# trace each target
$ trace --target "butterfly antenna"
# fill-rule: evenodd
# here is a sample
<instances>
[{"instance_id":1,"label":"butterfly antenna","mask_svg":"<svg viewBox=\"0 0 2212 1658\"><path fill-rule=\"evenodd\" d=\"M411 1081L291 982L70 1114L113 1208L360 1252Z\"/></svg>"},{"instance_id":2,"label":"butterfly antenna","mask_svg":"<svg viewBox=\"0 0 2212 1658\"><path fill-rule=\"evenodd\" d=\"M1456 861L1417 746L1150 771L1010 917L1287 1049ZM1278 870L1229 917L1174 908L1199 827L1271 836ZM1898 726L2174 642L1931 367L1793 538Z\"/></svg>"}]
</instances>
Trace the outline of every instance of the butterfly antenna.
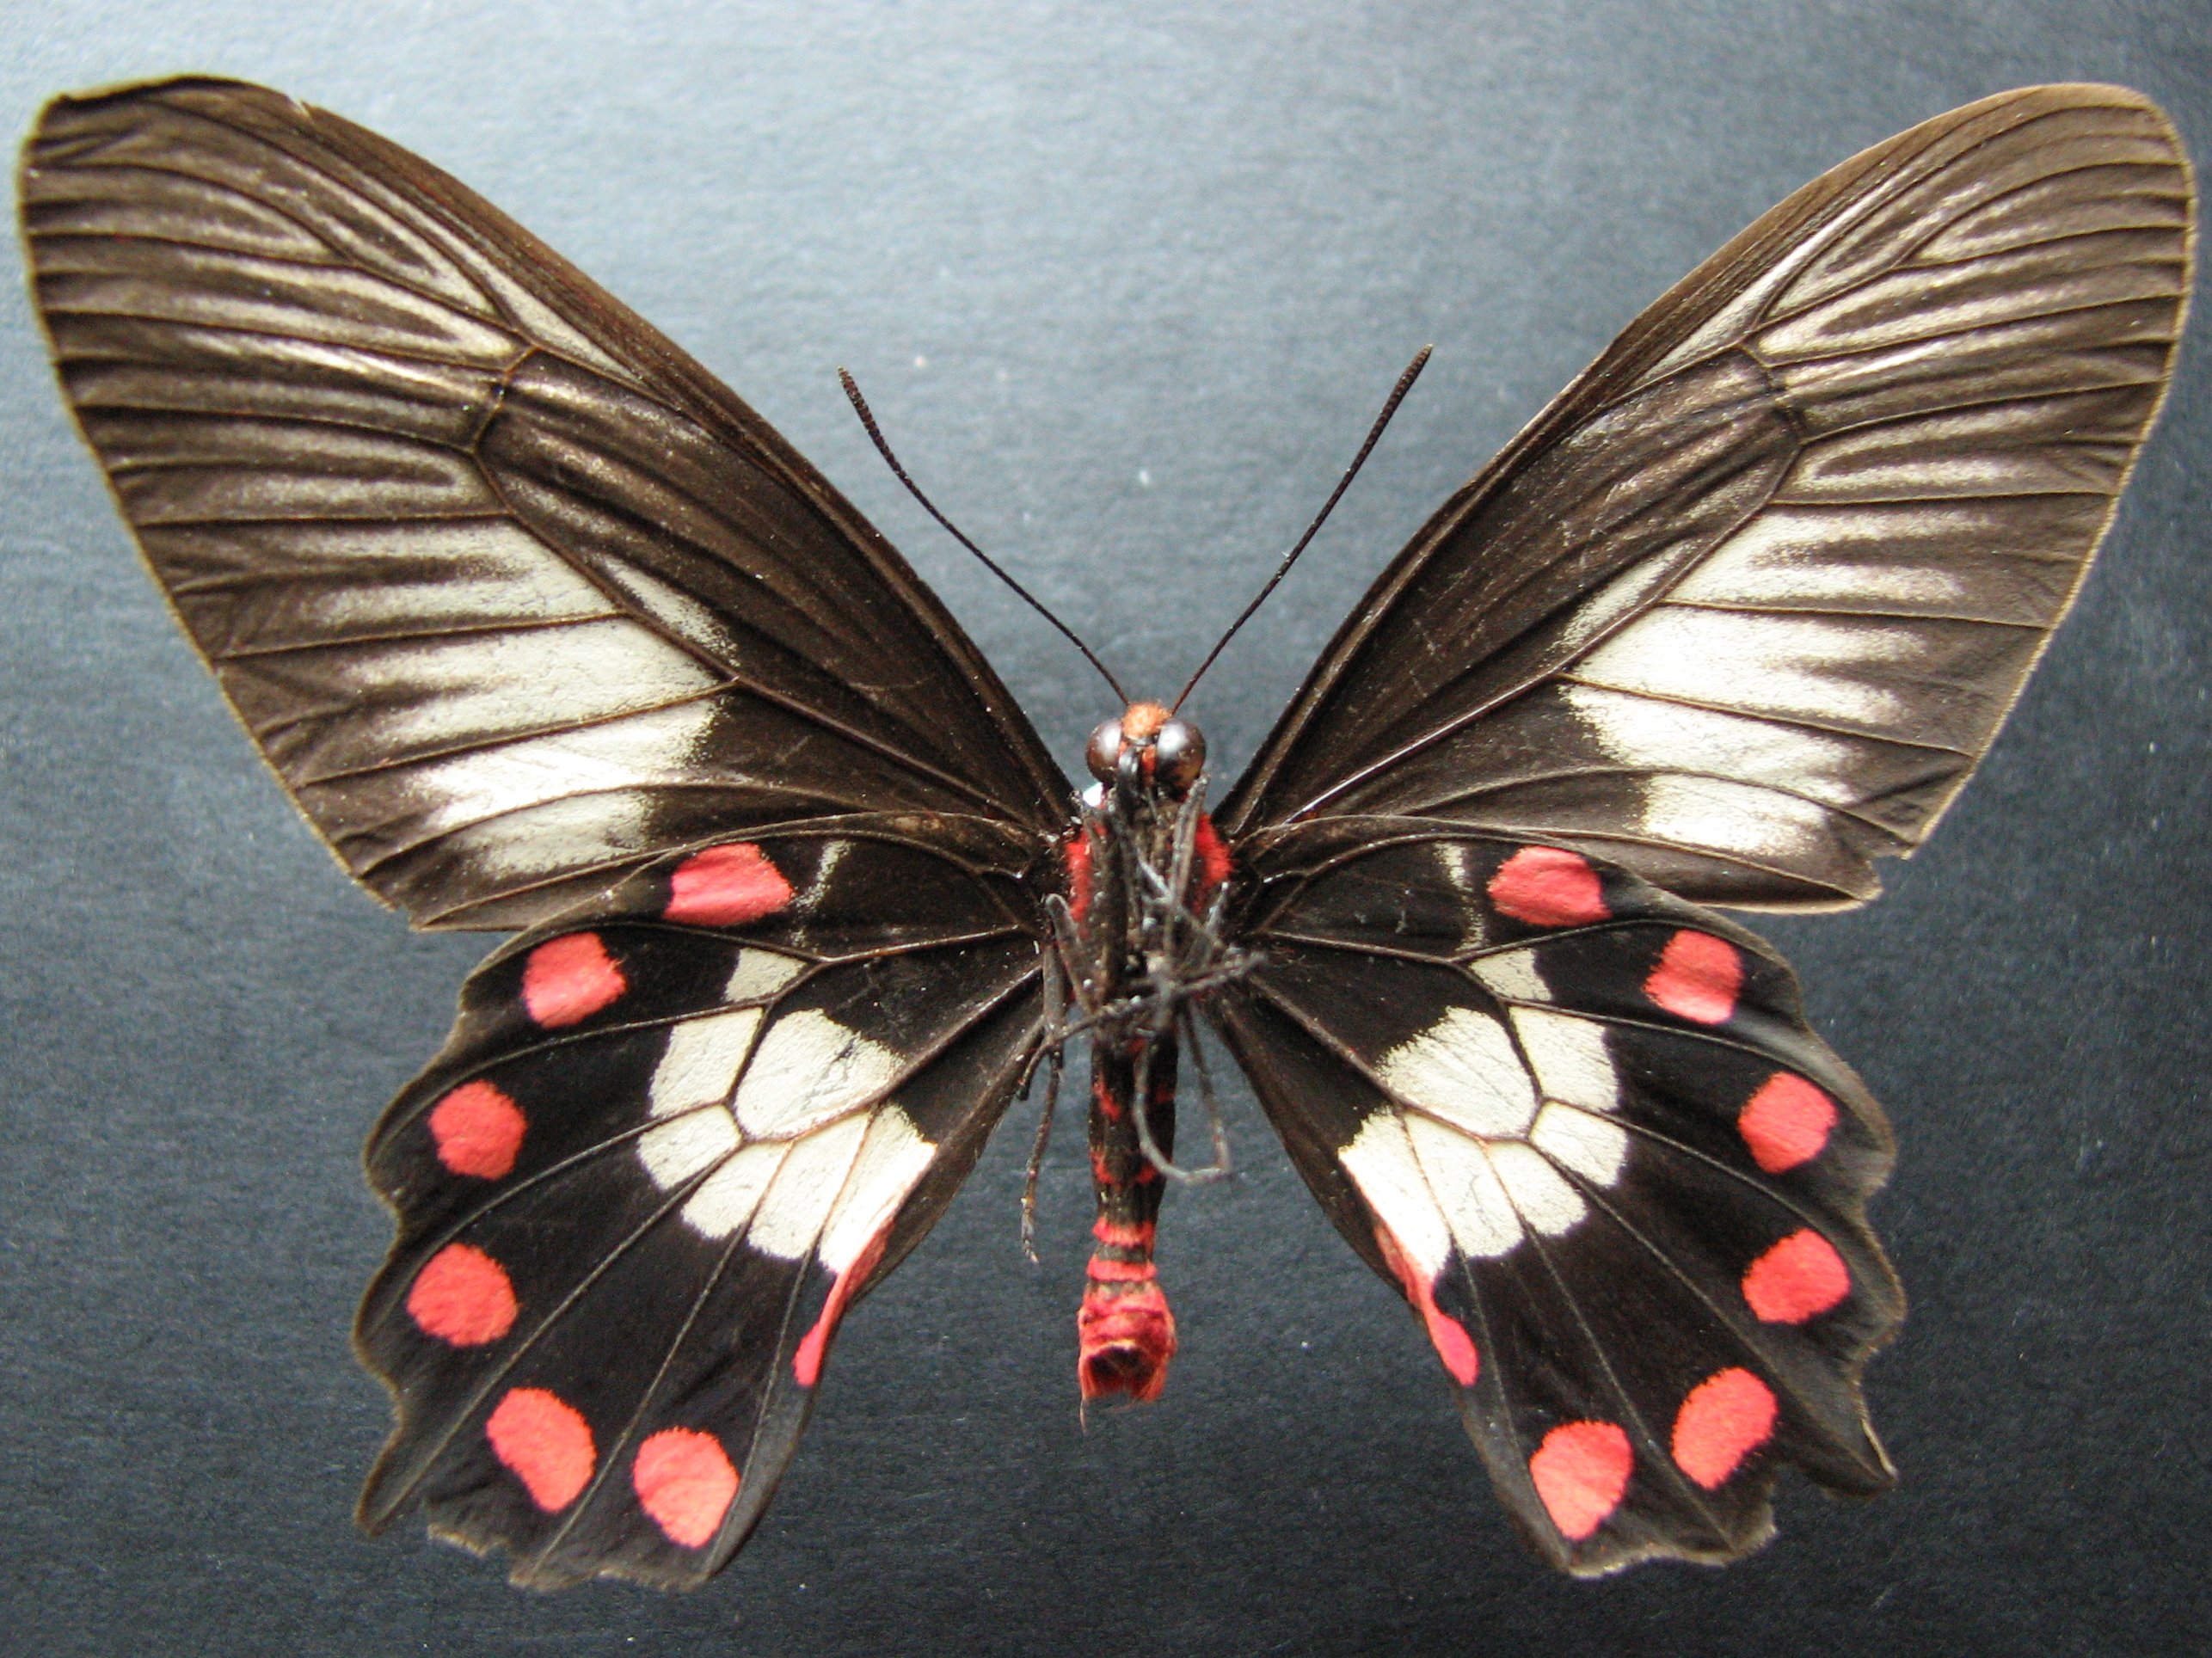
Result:
<instances>
[{"instance_id":1,"label":"butterfly antenna","mask_svg":"<svg viewBox=\"0 0 2212 1658\"><path fill-rule=\"evenodd\" d=\"M863 426L888 466L927 513L1001 581L1070 642L1105 680L1121 704L1127 705L1130 699L1120 683L1091 648L1050 610L959 529L927 497L896 457L852 376L844 367L839 367L838 377Z\"/></svg>"},{"instance_id":2,"label":"butterfly antenna","mask_svg":"<svg viewBox=\"0 0 2212 1658\"><path fill-rule=\"evenodd\" d=\"M1342 479L1300 538L1284 556L1271 577L1220 637L1177 697L1171 711L1178 710L1205 673L1238 631L1275 589L1326 521L1361 470L1430 357L1434 347L1425 346L1419 351L1399 378L1363 443Z\"/></svg>"}]
</instances>

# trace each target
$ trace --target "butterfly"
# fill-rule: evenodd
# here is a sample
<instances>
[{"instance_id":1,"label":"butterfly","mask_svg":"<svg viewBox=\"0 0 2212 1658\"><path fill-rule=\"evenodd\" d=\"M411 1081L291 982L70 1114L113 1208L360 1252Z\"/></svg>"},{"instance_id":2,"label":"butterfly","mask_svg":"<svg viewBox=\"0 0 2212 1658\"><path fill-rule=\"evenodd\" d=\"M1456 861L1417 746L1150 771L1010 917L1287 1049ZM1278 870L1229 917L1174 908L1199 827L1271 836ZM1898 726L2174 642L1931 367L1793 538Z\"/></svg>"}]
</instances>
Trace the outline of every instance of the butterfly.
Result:
<instances>
[{"instance_id":1,"label":"butterfly","mask_svg":"<svg viewBox=\"0 0 2212 1658\"><path fill-rule=\"evenodd\" d=\"M841 1319L929 1231L1014 1099L1087 1046L1095 1241L1076 1329L1080 1396L1157 1397L1179 1337L1152 1256L1164 1190L1220 1167L1175 1161L1180 1081L1211 1102L1205 1030L1226 1045L1335 1227L1417 1318L1507 1511L1542 1558L1586 1576L1656 1557L1723 1563L1762 1545L1783 1466L1847 1494L1893 1483L1862 1399L1862 1368L1902 1318L1902 1293L1865 1215L1894 1149L1879 1106L1810 1026L1787 964L1715 909L1844 909L1876 896L1875 859L1912 853L1970 775L2079 588L2166 390L2190 284L2194 204L2186 157L2154 104L2111 86L2034 87L1957 109L1847 161L1781 203L1660 299L1417 533L1337 632L1244 773L1210 810L1204 736L1175 706L1128 696L1091 736L1078 795L989 665L900 555L770 426L673 345L464 186L346 120L248 84L188 78L56 101L26 150L21 195L37 301L66 396L157 581L269 765L344 869L419 927L515 932L468 979L448 1043L384 1114L366 1158L398 1234L359 1312L358 1352L392 1391L397 1422L359 1505L372 1530L409 1511L538 1587L609 1575L691 1587L723 1567L759 1521L813 1403Z\"/></svg>"}]
</instances>

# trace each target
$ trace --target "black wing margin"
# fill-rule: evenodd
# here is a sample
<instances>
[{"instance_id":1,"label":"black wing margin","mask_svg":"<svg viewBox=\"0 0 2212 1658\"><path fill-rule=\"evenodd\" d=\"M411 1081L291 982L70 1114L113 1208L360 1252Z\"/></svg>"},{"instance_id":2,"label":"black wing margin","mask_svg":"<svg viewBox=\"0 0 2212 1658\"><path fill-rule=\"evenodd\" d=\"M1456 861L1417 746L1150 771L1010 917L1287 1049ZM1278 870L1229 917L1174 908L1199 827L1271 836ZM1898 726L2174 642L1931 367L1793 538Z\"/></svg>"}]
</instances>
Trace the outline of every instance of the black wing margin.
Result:
<instances>
[{"instance_id":1,"label":"black wing margin","mask_svg":"<svg viewBox=\"0 0 2212 1658\"><path fill-rule=\"evenodd\" d=\"M2187 157L2157 107L2126 89L2074 84L2012 91L1943 115L1843 163L1773 209L1659 301L1414 538L1340 632L1219 814L1232 838L1311 816L1416 814L1584 849L1699 902L1781 910L1846 907L1879 891L1872 860L1914 850L1977 764L2078 589L2165 392L2190 284L2195 201Z\"/></svg>"},{"instance_id":2,"label":"black wing margin","mask_svg":"<svg viewBox=\"0 0 2212 1658\"><path fill-rule=\"evenodd\" d=\"M20 193L36 298L65 392L152 569L250 734L343 867L422 927L536 925L661 853L759 825L841 813L906 809L975 814L1050 833L1065 820L1066 786L1038 739L971 642L895 551L763 421L683 353L502 214L422 161L341 119L255 86L187 79L56 101L23 155Z\"/></svg>"}]
</instances>

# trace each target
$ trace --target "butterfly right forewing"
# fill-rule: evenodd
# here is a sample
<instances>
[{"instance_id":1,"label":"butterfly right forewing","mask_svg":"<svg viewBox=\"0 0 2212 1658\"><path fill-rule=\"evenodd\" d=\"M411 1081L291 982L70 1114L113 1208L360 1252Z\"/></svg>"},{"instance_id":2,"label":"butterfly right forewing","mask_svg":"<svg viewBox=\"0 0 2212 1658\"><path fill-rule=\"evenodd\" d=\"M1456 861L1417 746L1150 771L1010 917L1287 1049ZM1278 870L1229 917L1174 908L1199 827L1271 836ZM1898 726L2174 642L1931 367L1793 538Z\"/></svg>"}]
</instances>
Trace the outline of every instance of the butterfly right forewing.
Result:
<instances>
[{"instance_id":1,"label":"butterfly right forewing","mask_svg":"<svg viewBox=\"0 0 2212 1658\"><path fill-rule=\"evenodd\" d=\"M2165 392L2190 291L2195 201L2188 162L2168 121L2141 95L2114 87L2052 86L2005 94L1938 118L1842 164L1773 209L1644 313L1555 404L1429 523L1348 621L1220 814L1232 834L1311 815L1422 814L1579 846L1698 900L1765 908L1836 908L1876 893L1875 858L1910 854L1972 772L2077 589Z\"/></svg>"},{"instance_id":2,"label":"butterfly right forewing","mask_svg":"<svg viewBox=\"0 0 2212 1658\"><path fill-rule=\"evenodd\" d=\"M238 83L188 79L54 102L27 149L21 187L35 293L65 392L158 580L268 761L347 870L422 926L513 927L542 922L658 855L710 837L823 814L904 808L991 817L1048 834L1065 818L1065 782L986 663L896 552L762 420L668 341L500 212L420 159L329 114Z\"/></svg>"}]
</instances>

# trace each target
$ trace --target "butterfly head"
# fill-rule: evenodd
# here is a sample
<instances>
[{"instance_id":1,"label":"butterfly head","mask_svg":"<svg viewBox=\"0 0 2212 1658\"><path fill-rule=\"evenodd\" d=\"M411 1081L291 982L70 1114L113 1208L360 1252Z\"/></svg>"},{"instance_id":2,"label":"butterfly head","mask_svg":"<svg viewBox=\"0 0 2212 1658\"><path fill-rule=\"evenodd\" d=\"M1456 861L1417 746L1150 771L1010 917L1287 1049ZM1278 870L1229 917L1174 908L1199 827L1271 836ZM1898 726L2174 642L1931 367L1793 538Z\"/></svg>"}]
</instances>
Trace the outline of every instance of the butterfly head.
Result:
<instances>
[{"instance_id":1,"label":"butterfly head","mask_svg":"<svg viewBox=\"0 0 2212 1658\"><path fill-rule=\"evenodd\" d=\"M1205 771L1206 742L1199 729L1157 703L1135 702L1117 716L1102 722L1092 733L1086 748L1086 765L1094 777L1106 785L1124 782L1135 786L1152 785L1177 799L1189 793Z\"/></svg>"}]
</instances>

